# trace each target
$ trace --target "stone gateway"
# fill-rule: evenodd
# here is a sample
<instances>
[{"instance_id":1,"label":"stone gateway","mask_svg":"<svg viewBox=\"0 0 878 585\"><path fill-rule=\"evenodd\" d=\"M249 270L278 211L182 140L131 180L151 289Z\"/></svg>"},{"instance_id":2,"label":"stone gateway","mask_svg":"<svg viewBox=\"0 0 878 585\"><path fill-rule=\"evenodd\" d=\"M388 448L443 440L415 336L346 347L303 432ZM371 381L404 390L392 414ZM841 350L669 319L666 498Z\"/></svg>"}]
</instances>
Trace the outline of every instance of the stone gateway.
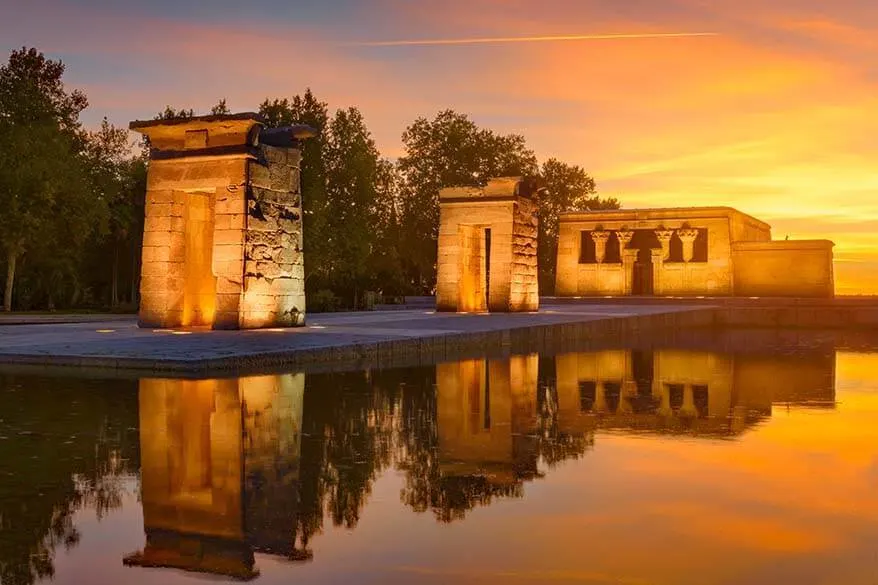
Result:
<instances>
[{"instance_id":1,"label":"stone gateway","mask_svg":"<svg viewBox=\"0 0 878 585\"><path fill-rule=\"evenodd\" d=\"M534 182L517 177L492 179L485 188L445 188L439 194L440 220L438 244L437 309L441 311L476 312L507 312L536 311L539 306L537 271L537 188Z\"/></svg>"},{"instance_id":2,"label":"stone gateway","mask_svg":"<svg viewBox=\"0 0 878 585\"><path fill-rule=\"evenodd\" d=\"M314 135L314 130L304 126L264 129L258 114L246 113L163 120L131 122L130 128L145 135L150 142L141 279L140 326L168 328L197 326L218 329L243 329L303 325L305 316L304 270L302 246L302 208L299 173L300 141Z\"/></svg>"}]
</instances>

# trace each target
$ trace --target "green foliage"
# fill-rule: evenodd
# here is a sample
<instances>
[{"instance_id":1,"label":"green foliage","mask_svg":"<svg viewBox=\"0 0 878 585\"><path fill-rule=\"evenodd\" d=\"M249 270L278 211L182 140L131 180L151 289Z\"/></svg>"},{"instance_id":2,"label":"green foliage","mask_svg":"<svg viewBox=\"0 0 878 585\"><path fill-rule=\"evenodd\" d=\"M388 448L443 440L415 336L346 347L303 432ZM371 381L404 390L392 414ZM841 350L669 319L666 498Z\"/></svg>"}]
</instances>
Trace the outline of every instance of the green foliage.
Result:
<instances>
[{"instance_id":1,"label":"green foliage","mask_svg":"<svg viewBox=\"0 0 878 585\"><path fill-rule=\"evenodd\" d=\"M51 289L56 280L71 272L71 258L90 235L105 226L106 202L91 197L87 158L88 136L81 131L79 113L88 105L85 96L77 91L68 92L62 82L64 64L47 59L33 48L12 51L8 63L0 68L0 210L0 243L7 259L7 273L4 308L10 311L17 260L27 253L43 260L41 275Z\"/></svg>"},{"instance_id":2,"label":"green foliage","mask_svg":"<svg viewBox=\"0 0 878 585\"><path fill-rule=\"evenodd\" d=\"M540 177L543 189L540 194L539 205L540 220L538 246L540 289L542 294L548 294L554 291L554 280L557 252L559 217L561 213L572 211L588 211L619 208L619 202L613 198L600 198L596 192L596 182L582 167L567 164L552 158L543 163L540 169Z\"/></svg>"},{"instance_id":3,"label":"green foliage","mask_svg":"<svg viewBox=\"0 0 878 585\"><path fill-rule=\"evenodd\" d=\"M195 116L194 110L185 108L175 109L168 105L164 110L158 113L155 117L156 120L168 120L180 118L190 118ZM222 103L224 104L224 99Z\"/></svg>"},{"instance_id":4,"label":"green foliage","mask_svg":"<svg viewBox=\"0 0 878 585\"><path fill-rule=\"evenodd\" d=\"M394 236L397 221L396 180L393 164L382 159L360 111L355 108L340 110L330 117L327 104L319 101L309 89L304 95L288 99L265 100L258 110L270 127L304 123L318 130L318 136L304 142L301 175L305 220L304 248L309 311L324 306L311 300L322 291L333 290L342 306L357 307L366 289L399 289L398 282L386 279L399 278L397 240Z\"/></svg>"},{"instance_id":5,"label":"green foliage","mask_svg":"<svg viewBox=\"0 0 878 585\"><path fill-rule=\"evenodd\" d=\"M222 115L231 114L231 112L227 105L225 98L222 98L216 105L211 108L211 115Z\"/></svg>"},{"instance_id":6,"label":"green foliage","mask_svg":"<svg viewBox=\"0 0 878 585\"><path fill-rule=\"evenodd\" d=\"M405 267L409 283L418 291L429 293L435 285L436 243L438 232L438 192L444 187L485 185L491 177L512 176L534 176L538 170L535 154L527 148L524 138L519 135L499 135L490 130L480 128L465 115L447 110L439 113L433 120L419 118L406 129L402 136L405 154L398 162L403 220L402 236L407 248Z\"/></svg>"},{"instance_id":7,"label":"green foliage","mask_svg":"<svg viewBox=\"0 0 878 585\"><path fill-rule=\"evenodd\" d=\"M465 115L449 110L412 122L402 135L404 154L394 163L382 157L360 111L355 106L333 112L309 90L290 98L264 100L258 110L268 127L302 124L316 128L318 135L303 142L300 170L303 198L306 289L310 311L361 307L367 290L388 297L432 293L435 286L438 192L443 187L485 185L490 178L510 175L541 178L539 250L541 291L552 292L559 214L566 211L617 208L617 200L598 198L594 181L581 167L550 159L541 166L521 135L504 135L479 126ZM62 81L64 64L46 58L34 49L20 49L0 70L0 235L0 264L7 268L5 303L10 308L14 282L16 308L91 307L136 308L148 158L146 147L139 152L130 144L128 132L105 121L92 133L82 130L78 117L88 102L82 93L66 89ZM194 109L166 107L155 119L194 117ZM231 113L224 97L209 111L214 115Z\"/></svg>"}]
</instances>

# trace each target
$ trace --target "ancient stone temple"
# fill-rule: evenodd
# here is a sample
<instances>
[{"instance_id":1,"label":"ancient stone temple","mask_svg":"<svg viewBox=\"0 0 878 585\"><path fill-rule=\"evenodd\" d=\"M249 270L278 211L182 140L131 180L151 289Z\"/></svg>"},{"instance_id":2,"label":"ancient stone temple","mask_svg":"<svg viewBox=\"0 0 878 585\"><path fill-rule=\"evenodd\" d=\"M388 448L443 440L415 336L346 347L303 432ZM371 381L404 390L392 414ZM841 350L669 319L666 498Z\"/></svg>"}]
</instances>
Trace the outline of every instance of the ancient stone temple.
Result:
<instances>
[{"instance_id":1,"label":"ancient stone temple","mask_svg":"<svg viewBox=\"0 0 878 585\"><path fill-rule=\"evenodd\" d=\"M312 129L300 126L265 130L256 114L246 113L163 120L132 122L130 128L144 134L150 142L141 279L140 326L164 328L198 326L220 329L238 329L303 325L305 314L304 269L302 250L302 213L299 175L300 141L314 134Z\"/></svg>"},{"instance_id":2,"label":"ancient stone temple","mask_svg":"<svg viewBox=\"0 0 878 585\"><path fill-rule=\"evenodd\" d=\"M438 244L437 309L441 311L480 312L536 311L539 305L537 273L537 190L534 182L514 177L493 179L483 188L445 188L440 193L440 224Z\"/></svg>"},{"instance_id":3,"label":"ancient stone temple","mask_svg":"<svg viewBox=\"0 0 878 585\"><path fill-rule=\"evenodd\" d=\"M704 207L563 213L560 220L555 293L559 296L606 296L629 295L697 296L833 297L834 293L833 258L833 243L825 240L772 240L770 225L729 207Z\"/></svg>"}]
</instances>

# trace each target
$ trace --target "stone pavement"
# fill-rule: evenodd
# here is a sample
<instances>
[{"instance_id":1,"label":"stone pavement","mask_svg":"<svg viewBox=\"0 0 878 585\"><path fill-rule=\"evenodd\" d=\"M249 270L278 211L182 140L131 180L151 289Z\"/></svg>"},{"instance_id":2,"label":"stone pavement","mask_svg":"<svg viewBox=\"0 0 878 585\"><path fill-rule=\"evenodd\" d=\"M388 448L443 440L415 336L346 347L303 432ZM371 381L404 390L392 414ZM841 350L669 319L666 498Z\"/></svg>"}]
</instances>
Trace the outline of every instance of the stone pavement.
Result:
<instances>
[{"instance_id":1,"label":"stone pavement","mask_svg":"<svg viewBox=\"0 0 878 585\"><path fill-rule=\"evenodd\" d=\"M496 348L539 350L547 342L601 337L622 332L635 333L655 329L712 325L714 314L713 307L681 304L676 306L563 304L547 304L537 313L499 314L469 314L437 313L431 310L411 310L318 314L309 316L307 328L230 331L138 329L134 317L107 316L106 320L80 323L47 323L4 326L0 322L0 365L17 364L126 368L163 372L202 372L222 370L252 370L322 363L328 366L344 362L368 366L408 365L430 363L460 356L468 351L486 352Z\"/></svg>"},{"instance_id":2,"label":"stone pavement","mask_svg":"<svg viewBox=\"0 0 878 585\"><path fill-rule=\"evenodd\" d=\"M6 313L0 312L0 326L11 325L48 324L54 323L58 324L65 323L92 323L109 321L114 320L132 320L136 321L136 316L132 315L101 313Z\"/></svg>"}]
</instances>

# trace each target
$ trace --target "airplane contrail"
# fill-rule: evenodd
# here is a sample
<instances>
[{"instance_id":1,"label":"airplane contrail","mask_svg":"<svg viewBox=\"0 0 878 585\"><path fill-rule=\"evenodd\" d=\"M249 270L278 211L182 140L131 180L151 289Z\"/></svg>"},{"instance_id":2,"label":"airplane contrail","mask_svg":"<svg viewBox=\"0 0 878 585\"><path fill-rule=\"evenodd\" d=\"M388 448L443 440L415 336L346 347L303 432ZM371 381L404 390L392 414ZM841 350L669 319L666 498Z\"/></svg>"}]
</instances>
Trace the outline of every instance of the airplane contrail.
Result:
<instances>
[{"instance_id":1,"label":"airplane contrail","mask_svg":"<svg viewBox=\"0 0 878 585\"><path fill-rule=\"evenodd\" d=\"M349 45L365 47L423 46L448 45L495 44L506 43L525 43L571 41L599 40L642 39L682 38L693 37L714 37L720 34L715 32L679 32L677 33L641 33L619 34L601 34L554 36L500 37L409 40L381 41L370 41L349 43Z\"/></svg>"}]
</instances>

